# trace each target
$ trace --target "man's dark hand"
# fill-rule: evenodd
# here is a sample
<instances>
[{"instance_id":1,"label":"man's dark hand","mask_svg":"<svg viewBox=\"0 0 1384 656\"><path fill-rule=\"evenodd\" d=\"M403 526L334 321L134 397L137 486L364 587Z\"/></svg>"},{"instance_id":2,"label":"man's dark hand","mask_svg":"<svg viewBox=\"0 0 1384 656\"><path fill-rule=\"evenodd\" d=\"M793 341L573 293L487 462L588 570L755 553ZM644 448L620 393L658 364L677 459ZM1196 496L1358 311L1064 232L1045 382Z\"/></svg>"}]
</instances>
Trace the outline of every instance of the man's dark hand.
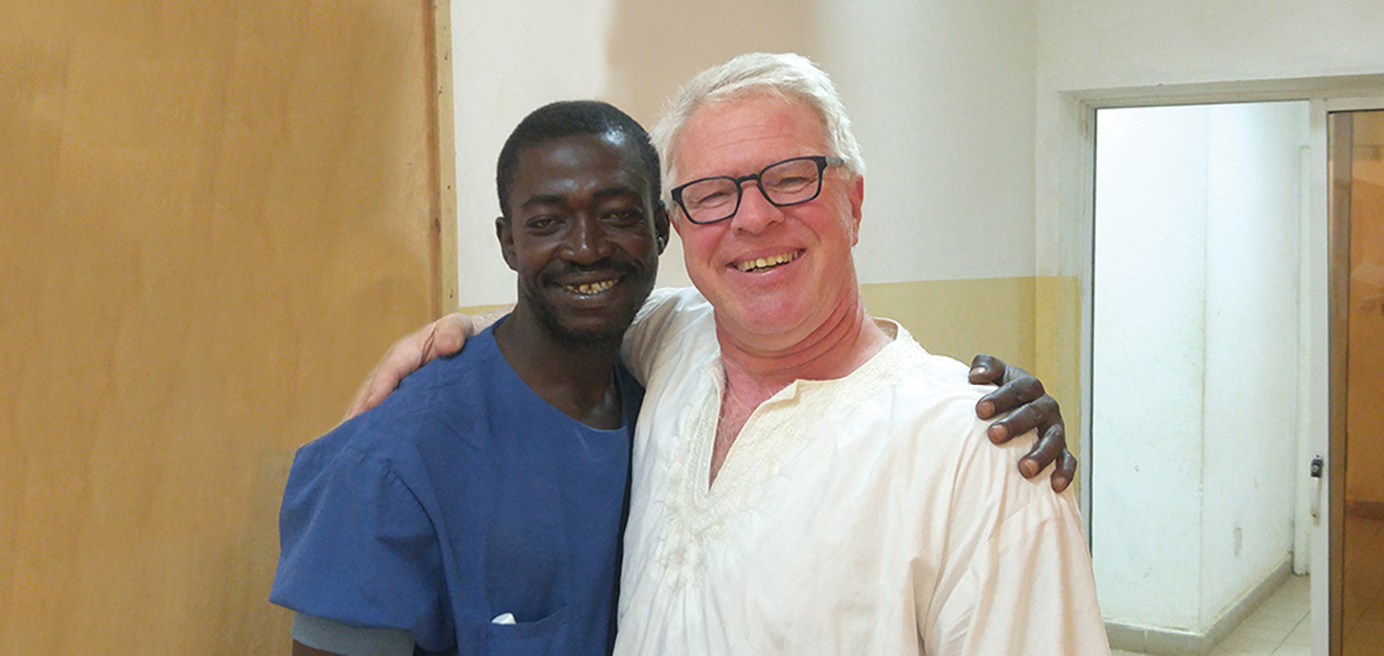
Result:
<instances>
[{"instance_id":1,"label":"man's dark hand","mask_svg":"<svg viewBox=\"0 0 1384 656\"><path fill-rule=\"evenodd\" d=\"M380 404L396 387L402 379L437 357L450 355L459 351L468 337L476 332L471 318L458 312L445 316L423 327L392 345L358 390L343 421L347 420Z\"/></svg>"},{"instance_id":2,"label":"man's dark hand","mask_svg":"<svg viewBox=\"0 0 1384 656\"><path fill-rule=\"evenodd\" d=\"M988 429L988 437L996 444L1002 444L1014 437L1036 429L1039 437L1031 451L1021 459L1019 469L1026 478L1033 478L1049 464L1055 464L1050 480L1053 489L1059 492L1066 489L1074 478L1078 466L1077 459L1066 448L1064 423L1057 401L1046 393L1041 382L1023 369L1010 365L991 355L981 354L973 358L969 379L972 384L997 384L1000 388L984 396L977 403L976 412L981 419L988 419L1010 411L1008 416L994 422Z\"/></svg>"}]
</instances>

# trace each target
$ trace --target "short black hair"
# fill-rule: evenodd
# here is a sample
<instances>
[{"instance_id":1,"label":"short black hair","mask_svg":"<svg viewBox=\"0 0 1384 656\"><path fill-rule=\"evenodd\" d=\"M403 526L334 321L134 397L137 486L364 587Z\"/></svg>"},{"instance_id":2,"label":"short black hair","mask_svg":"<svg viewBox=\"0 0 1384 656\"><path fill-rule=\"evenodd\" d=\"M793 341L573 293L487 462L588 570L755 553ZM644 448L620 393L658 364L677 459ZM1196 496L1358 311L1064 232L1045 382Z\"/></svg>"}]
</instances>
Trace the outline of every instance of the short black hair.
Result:
<instances>
[{"instance_id":1,"label":"short black hair","mask_svg":"<svg viewBox=\"0 0 1384 656\"><path fill-rule=\"evenodd\" d=\"M497 190L502 216L509 217L508 197L516 172L520 153L524 150L559 138L615 132L624 135L634 144L646 177L650 184L654 202L658 203L661 190L661 175L658 155L645 129L631 117L611 104L599 101L583 100L554 102L539 108L524 118L508 137L499 155L496 174Z\"/></svg>"}]
</instances>

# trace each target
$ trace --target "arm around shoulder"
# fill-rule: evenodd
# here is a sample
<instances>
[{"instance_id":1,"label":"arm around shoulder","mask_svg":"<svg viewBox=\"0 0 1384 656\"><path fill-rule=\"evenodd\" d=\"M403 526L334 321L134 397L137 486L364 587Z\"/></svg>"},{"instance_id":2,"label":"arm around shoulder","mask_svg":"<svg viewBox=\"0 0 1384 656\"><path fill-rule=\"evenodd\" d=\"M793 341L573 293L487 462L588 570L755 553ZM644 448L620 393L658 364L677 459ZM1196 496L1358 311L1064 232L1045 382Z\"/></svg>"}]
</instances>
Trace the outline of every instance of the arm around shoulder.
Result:
<instances>
[{"instance_id":1,"label":"arm around shoulder","mask_svg":"<svg viewBox=\"0 0 1384 656\"><path fill-rule=\"evenodd\" d=\"M404 378L434 359L459 352L466 340L497 321L511 310L513 306L506 306L473 317L460 313L452 313L428 324L399 340L391 346L358 390L343 420L348 420L379 405L398 385Z\"/></svg>"}]
</instances>

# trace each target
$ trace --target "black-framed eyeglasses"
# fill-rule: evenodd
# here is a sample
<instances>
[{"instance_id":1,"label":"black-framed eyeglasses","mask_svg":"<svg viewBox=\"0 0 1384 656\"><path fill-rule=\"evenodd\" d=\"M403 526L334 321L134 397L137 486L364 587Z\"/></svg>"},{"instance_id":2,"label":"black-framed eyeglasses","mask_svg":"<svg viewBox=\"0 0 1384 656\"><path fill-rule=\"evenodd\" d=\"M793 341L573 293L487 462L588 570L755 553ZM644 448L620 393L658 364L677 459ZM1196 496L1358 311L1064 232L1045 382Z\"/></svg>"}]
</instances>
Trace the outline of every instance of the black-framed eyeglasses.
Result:
<instances>
[{"instance_id":1,"label":"black-framed eyeglasses","mask_svg":"<svg viewBox=\"0 0 1384 656\"><path fill-rule=\"evenodd\" d=\"M676 187L671 192L671 196L691 222L700 225L715 223L731 218L737 212L743 196L743 182L753 180L767 201L779 208L809 202L820 194L824 169L828 166L839 166L845 164L842 158L818 155L792 158L768 165L758 173L738 177L720 176L698 179Z\"/></svg>"}]
</instances>

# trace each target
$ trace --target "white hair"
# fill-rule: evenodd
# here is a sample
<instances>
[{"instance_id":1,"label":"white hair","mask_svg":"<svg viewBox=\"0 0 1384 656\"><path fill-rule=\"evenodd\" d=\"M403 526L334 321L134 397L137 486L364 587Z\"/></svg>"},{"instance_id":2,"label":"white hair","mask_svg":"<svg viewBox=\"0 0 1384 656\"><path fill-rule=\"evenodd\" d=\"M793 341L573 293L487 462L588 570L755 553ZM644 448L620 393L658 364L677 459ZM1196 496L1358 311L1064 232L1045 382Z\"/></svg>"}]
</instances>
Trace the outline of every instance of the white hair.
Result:
<instances>
[{"instance_id":1,"label":"white hair","mask_svg":"<svg viewBox=\"0 0 1384 656\"><path fill-rule=\"evenodd\" d=\"M683 86L651 133L652 140L661 153L665 202L672 204L668 191L680 184L674 163L676 144L688 121L705 104L732 100L754 95L768 95L804 102L820 116L830 155L843 159L848 170L857 175L863 175L865 167L846 112L828 75L805 57L795 54L750 53L738 56L721 65L704 70Z\"/></svg>"}]
</instances>

